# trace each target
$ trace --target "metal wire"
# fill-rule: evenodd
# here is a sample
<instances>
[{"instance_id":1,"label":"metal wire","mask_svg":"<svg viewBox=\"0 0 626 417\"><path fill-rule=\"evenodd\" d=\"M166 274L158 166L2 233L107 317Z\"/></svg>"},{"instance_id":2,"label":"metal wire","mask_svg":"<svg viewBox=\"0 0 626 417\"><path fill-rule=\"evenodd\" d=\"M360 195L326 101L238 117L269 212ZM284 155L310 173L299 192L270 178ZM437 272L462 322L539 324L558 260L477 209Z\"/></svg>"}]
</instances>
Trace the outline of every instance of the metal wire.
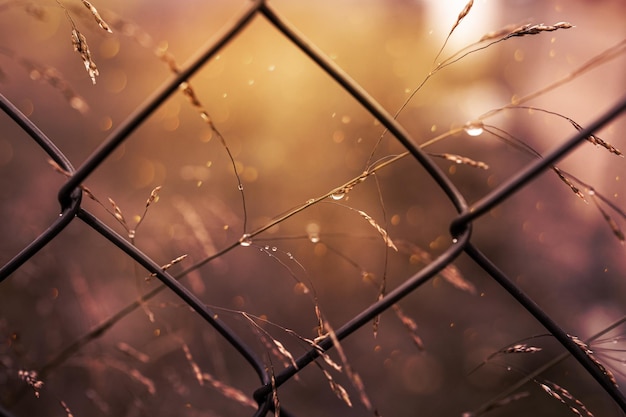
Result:
<instances>
[{"instance_id":1,"label":"metal wire","mask_svg":"<svg viewBox=\"0 0 626 417\"><path fill-rule=\"evenodd\" d=\"M541 158L528 165L512 178L471 206L465 200L462 194L420 148L405 129L375 100L347 74L317 48L265 1L252 1L219 34L202 47L196 57L150 97L123 123L110 136L76 171L60 149L4 96L0 95L0 108L35 141L44 152L72 176L59 190L60 216L44 231L0 269L0 282L6 279L53 239L74 220L78 218L156 276L165 285L144 296L144 302L166 287L191 307L230 344L237 350L259 377L261 384L253 395L259 406L254 415L263 416L273 409L272 392L294 376L319 356L320 352L313 348L294 360L295 364L286 368L276 375L271 375L264 364L241 338L177 280L206 261L190 267L176 278L162 270L159 265L81 206L81 185L118 146L128 140L130 135L174 93L182 83L205 65L209 59L225 47L246 28L253 18L262 16L330 76L368 111L406 147L412 155L426 170L448 197L459 215L450 222L451 235L456 240L443 254L381 299L351 319L336 331L337 340L345 339L420 286L431 279L464 251L486 272L504 288L556 338L614 400L621 409L626 413L626 399L623 394L571 338L564 329L549 316L471 242L471 229L474 221L530 183L539 174L549 169L553 163L570 152L587 137L626 111L626 98L600 116L586 128ZM91 337L85 337L77 342L43 368L42 372L61 363L83 346ZM91 335L103 332L115 321L119 319L119 315L94 330ZM327 337L318 343L323 350L333 349L333 339ZM119 312L122 316L128 314L139 306L138 302ZM11 416L9 411L0 406L0 416ZM281 410L284 415L290 415L286 410Z\"/></svg>"}]
</instances>

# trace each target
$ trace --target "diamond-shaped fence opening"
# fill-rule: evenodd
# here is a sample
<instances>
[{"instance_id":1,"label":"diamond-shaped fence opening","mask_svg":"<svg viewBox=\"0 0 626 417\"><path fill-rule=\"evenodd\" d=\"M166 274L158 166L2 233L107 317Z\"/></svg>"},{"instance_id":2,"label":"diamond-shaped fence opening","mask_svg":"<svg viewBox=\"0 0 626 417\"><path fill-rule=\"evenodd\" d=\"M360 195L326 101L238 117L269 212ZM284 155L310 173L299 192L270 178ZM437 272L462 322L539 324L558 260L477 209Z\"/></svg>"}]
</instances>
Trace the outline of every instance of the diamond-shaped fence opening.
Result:
<instances>
[{"instance_id":1,"label":"diamond-shaped fence opening","mask_svg":"<svg viewBox=\"0 0 626 417\"><path fill-rule=\"evenodd\" d=\"M315 4L250 1L239 4L166 4L14 1L0 4L2 43L0 47L2 133L0 137L2 264L0 271L1 415L326 415L507 415L546 414L611 415L626 411L623 385L623 221L621 130L626 103L622 70L626 43L620 38L622 3L608 1L596 17L584 2L499 5L427 2Z\"/></svg>"}]
</instances>

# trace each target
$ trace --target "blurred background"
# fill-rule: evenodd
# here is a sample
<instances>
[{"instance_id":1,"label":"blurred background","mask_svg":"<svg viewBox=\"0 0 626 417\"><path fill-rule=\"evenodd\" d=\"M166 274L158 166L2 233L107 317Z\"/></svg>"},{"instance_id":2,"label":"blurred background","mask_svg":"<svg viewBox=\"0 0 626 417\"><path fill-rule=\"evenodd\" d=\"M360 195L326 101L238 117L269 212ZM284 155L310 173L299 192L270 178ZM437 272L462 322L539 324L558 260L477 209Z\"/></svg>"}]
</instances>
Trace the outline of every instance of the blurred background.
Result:
<instances>
[{"instance_id":1,"label":"blurred background","mask_svg":"<svg viewBox=\"0 0 626 417\"><path fill-rule=\"evenodd\" d=\"M84 197L83 206L123 235L128 233L110 213L110 197L133 229L155 187L162 187L133 238L138 248L163 266L182 255L188 256L169 270L173 274L214 254L307 200L320 197L361 174L370 165L406 151L373 117L260 15L189 81L231 153L183 94L174 94L83 183L103 205ZM197 381L185 347L203 372L251 397L260 382L245 362L221 337L169 291L162 291L49 372L37 398L18 372L37 370L90 330L159 285L157 280L79 219L74 221L53 241L0 285L0 402L17 416L64 415L63 401L75 417L166 415L211 416L253 415L254 410ZM238 246L184 277L182 282L225 320L278 374L286 361L267 350L268 334L298 358L308 347L284 329L308 338L316 337L315 303L335 330L376 300L383 279L391 291L452 245L448 229L457 212L418 162L407 156L378 171L340 199L325 199L254 237L250 246ZM77 167L173 73L159 56L166 52L182 67L249 2L245 1L92 1L114 33L104 32L80 1L0 1L0 91L38 125ZM624 1L477 0L449 39L438 62L506 25L570 22L574 28L505 40L434 73L397 116L418 144L455 129L460 131L427 148L428 152L458 154L489 165L485 170L437 158L437 162L470 203L476 202L535 158L487 133L472 137L458 128L481 115L560 80L626 37ZM341 343L351 367L362 377L368 397L382 416L460 415L477 409L564 351L551 337L532 338L528 343L544 349L534 354L500 355L471 373L491 354L522 339L546 333L544 329L468 257L461 255L454 265L475 291L464 291L437 276L398 304L416 325L422 348L392 309L382 315L377 330L367 325ZM545 173L474 224L472 241L569 333L586 340L625 316L626 296L624 247L589 195L581 199L551 171ZM435 58L466 2L462 1L272 1L271 5L394 115L435 66ZM59 215L57 193L65 179L47 162L48 157L4 113L0 117L0 261L3 265L35 238ZM621 98L626 87L624 47L614 58L526 104L562 114L584 127ZM344 374L328 370L350 395L352 408L336 397L320 367L311 364L278 390L281 406L298 416L371 415ZM585 142L557 165L624 210L625 159ZM511 108L484 120L543 153L577 133L567 120L545 112ZM565 388L596 415L620 415L608 396L570 357L537 377ZM572 415L571 410L530 382L518 389L519 399L490 411L488 415ZM623 325L591 344L596 354L623 384ZM71 42L72 22L85 37L99 72L94 86ZM623 151L626 121L622 116L596 135ZM401 250L388 248L379 231L359 211L367 213ZM602 209L623 229L625 219L603 202ZM259 318L255 328L242 312Z\"/></svg>"}]
</instances>

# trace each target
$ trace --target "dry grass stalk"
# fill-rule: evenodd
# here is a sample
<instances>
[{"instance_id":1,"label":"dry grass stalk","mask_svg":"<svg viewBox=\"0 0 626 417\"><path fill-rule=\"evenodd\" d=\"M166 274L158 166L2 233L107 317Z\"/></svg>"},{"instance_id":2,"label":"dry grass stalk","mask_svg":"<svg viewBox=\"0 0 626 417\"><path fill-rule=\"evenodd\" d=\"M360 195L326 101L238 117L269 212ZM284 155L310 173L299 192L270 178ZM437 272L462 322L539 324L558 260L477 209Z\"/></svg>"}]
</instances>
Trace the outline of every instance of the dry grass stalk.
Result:
<instances>
[{"instance_id":1,"label":"dry grass stalk","mask_svg":"<svg viewBox=\"0 0 626 417\"><path fill-rule=\"evenodd\" d=\"M436 69L429 74L429 77L438 71L446 67L455 63L469 55L485 49L500 42L516 37L539 34L545 32L549 32L562 29L567 29L575 27L567 22L558 22L553 25L537 24L509 25L499 30L485 34L480 40L465 47L454 53L439 64ZM478 46L486 42L488 42L486 45Z\"/></svg>"},{"instance_id":2,"label":"dry grass stalk","mask_svg":"<svg viewBox=\"0 0 626 417\"><path fill-rule=\"evenodd\" d=\"M245 406L257 409L257 405L255 401L251 398L241 391L222 382L214 378L208 373L204 372L202 375L203 381L208 383L215 389L225 397L233 400Z\"/></svg>"},{"instance_id":3,"label":"dry grass stalk","mask_svg":"<svg viewBox=\"0 0 626 417\"><path fill-rule=\"evenodd\" d=\"M516 28L506 35L504 36L502 40L505 40L512 37L517 37L531 35L535 35L544 32L548 32L555 31L561 29L568 29L574 27L571 23L567 22L558 22L553 25L537 24L526 24Z\"/></svg>"},{"instance_id":4,"label":"dry grass stalk","mask_svg":"<svg viewBox=\"0 0 626 417\"><path fill-rule=\"evenodd\" d=\"M116 346L119 351L138 361L142 363L147 363L151 360L148 355L136 349L124 342L119 342Z\"/></svg>"},{"instance_id":5,"label":"dry grass stalk","mask_svg":"<svg viewBox=\"0 0 626 417\"><path fill-rule=\"evenodd\" d=\"M321 369L328 382L332 390L336 395L339 399L346 403L350 407L352 407L352 403L348 394L344 387L333 379L331 374L327 370Z\"/></svg>"},{"instance_id":6,"label":"dry grass stalk","mask_svg":"<svg viewBox=\"0 0 626 417\"><path fill-rule=\"evenodd\" d=\"M405 327L409 333L414 343L419 350L424 350L424 347L422 339L419 336L417 332L418 326L415 321L406 315L400 307L396 303L391 307L398 318Z\"/></svg>"},{"instance_id":7,"label":"dry grass stalk","mask_svg":"<svg viewBox=\"0 0 626 417\"><path fill-rule=\"evenodd\" d=\"M266 330L261 327L254 319L251 315L242 311L238 312L252 325L254 330L264 344L266 348L270 352L276 357L282 359L284 367L291 365L297 369L297 365L293 356L285 347L282 343L275 338ZM295 332L289 330L281 327L284 330L291 334L295 335Z\"/></svg>"},{"instance_id":8,"label":"dry grass stalk","mask_svg":"<svg viewBox=\"0 0 626 417\"><path fill-rule=\"evenodd\" d=\"M477 291L474 285L463 277L462 274L458 268L452 264L449 264L438 274L456 288L474 295ZM408 254L411 260L416 260L426 265L432 262L432 257L429 253L418 246L410 242L402 240L395 241L400 252Z\"/></svg>"},{"instance_id":9,"label":"dry grass stalk","mask_svg":"<svg viewBox=\"0 0 626 417\"><path fill-rule=\"evenodd\" d=\"M113 209L113 214L116 219L125 226L126 229L128 229L127 223L124 217L120 207L117 205L113 199L109 197L108 200L111 205Z\"/></svg>"},{"instance_id":10,"label":"dry grass stalk","mask_svg":"<svg viewBox=\"0 0 626 417\"><path fill-rule=\"evenodd\" d=\"M32 370L28 371L24 370L18 370L18 377L22 380L33 389L35 397L38 398L40 397L40 391L45 383L38 379L38 375L36 371Z\"/></svg>"},{"instance_id":11,"label":"dry grass stalk","mask_svg":"<svg viewBox=\"0 0 626 417\"><path fill-rule=\"evenodd\" d=\"M179 263L188 257L188 254L184 254L180 256L161 266L159 268L163 271L169 270L168 269ZM157 276L157 274L156 273L151 273L147 278L146 276L145 280L148 281L152 278Z\"/></svg>"},{"instance_id":12,"label":"dry grass stalk","mask_svg":"<svg viewBox=\"0 0 626 417\"><path fill-rule=\"evenodd\" d=\"M89 358L80 358L74 357L71 361L80 363L88 369L93 369L94 366L109 368L117 370L139 383L152 395L156 395L156 387L154 381L141 373L137 368L130 367L126 362L121 361L109 358L102 360L96 360Z\"/></svg>"},{"instance_id":13,"label":"dry grass stalk","mask_svg":"<svg viewBox=\"0 0 626 417\"><path fill-rule=\"evenodd\" d=\"M73 415L71 411L65 402L61 400L60 403L61 407L63 408L66 413L66 416L69 417L73 417Z\"/></svg>"},{"instance_id":14,"label":"dry grass stalk","mask_svg":"<svg viewBox=\"0 0 626 417\"><path fill-rule=\"evenodd\" d=\"M592 200L611 229L613 233L619 240L622 244L626 241L626 237L624 233L616 222L599 204L596 198L595 192L590 192L591 201Z\"/></svg>"},{"instance_id":15,"label":"dry grass stalk","mask_svg":"<svg viewBox=\"0 0 626 417\"><path fill-rule=\"evenodd\" d=\"M597 359L588 345L577 337L576 336L568 335L576 344L591 360L607 377L615 387L619 387L616 379L612 372L608 369Z\"/></svg>"},{"instance_id":16,"label":"dry grass stalk","mask_svg":"<svg viewBox=\"0 0 626 417\"><path fill-rule=\"evenodd\" d=\"M577 399L566 389L552 382L548 381L541 382L534 380L549 396L558 400L566 406L575 414L581 417L585 416L588 417L595 417L585 406L582 402Z\"/></svg>"},{"instance_id":17,"label":"dry grass stalk","mask_svg":"<svg viewBox=\"0 0 626 417\"><path fill-rule=\"evenodd\" d=\"M575 79L583 74L608 62L618 57L626 52L626 38L615 45L594 56L583 64L562 78L536 91L521 97L517 98L510 104L500 108L492 110L480 116L481 120L494 115L509 108L516 107L525 102L529 101L561 86Z\"/></svg>"},{"instance_id":18,"label":"dry grass stalk","mask_svg":"<svg viewBox=\"0 0 626 417\"><path fill-rule=\"evenodd\" d=\"M578 131L582 131L583 127L575 121L569 117L557 112L552 111L538 107L532 106L510 106L507 108L514 109L523 109L531 111L537 111L545 113L559 117L567 121ZM602 139L592 133L584 139L595 145L602 147L606 149L610 152L614 154L619 156L623 156L621 151Z\"/></svg>"},{"instance_id":19,"label":"dry grass stalk","mask_svg":"<svg viewBox=\"0 0 626 417\"><path fill-rule=\"evenodd\" d=\"M509 354L530 353L530 354L535 353L542 351L542 348L535 346L530 345L526 343L517 342L492 353L479 364L470 371L468 375L472 374L481 368L492 360L496 357ZM535 336L536 337L541 337L545 335ZM532 338L522 339L527 340Z\"/></svg>"},{"instance_id":20,"label":"dry grass stalk","mask_svg":"<svg viewBox=\"0 0 626 417\"><path fill-rule=\"evenodd\" d=\"M71 37L72 43L74 50L79 53L86 69L94 85L96 84L96 77L99 73L96 63L93 61L89 47L86 38L78 29L68 10L60 0L56 0L56 3L63 9L68 20L72 28ZM87 2L81 0L85 6Z\"/></svg>"},{"instance_id":21,"label":"dry grass stalk","mask_svg":"<svg viewBox=\"0 0 626 417\"><path fill-rule=\"evenodd\" d=\"M132 229L128 230L129 237L132 241L136 235L136 231L140 225L143 221L147 213L148 209L152 204L157 202L159 198L159 193L162 188L161 186L157 186L152 190L150 195L146 202L146 204L143 212L136 222L135 227Z\"/></svg>"},{"instance_id":22,"label":"dry grass stalk","mask_svg":"<svg viewBox=\"0 0 626 417\"><path fill-rule=\"evenodd\" d=\"M386 230L382 227L370 216L365 212L360 210L356 210L358 214L362 216L366 220L377 230L382 237L387 246L397 251L398 251L396 246L389 236Z\"/></svg>"},{"instance_id":23,"label":"dry grass stalk","mask_svg":"<svg viewBox=\"0 0 626 417\"><path fill-rule=\"evenodd\" d=\"M53 159L48 159L48 163L51 165L54 170L68 178L73 174L64 169L57 163ZM109 211L95 196L87 187L81 184L80 187L83 192L91 199L98 203L108 211Z\"/></svg>"},{"instance_id":24,"label":"dry grass stalk","mask_svg":"<svg viewBox=\"0 0 626 417\"><path fill-rule=\"evenodd\" d=\"M619 156L623 156L621 151L616 148L612 145L604 141L604 140L593 134L588 135L585 139L594 145L603 147L610 152ZM567 118L568 121L573 125L576 130L581 131L583 130L582 126L578 124L578 123L571 119Z\"/></svg>"},{"instance_id":25,"label":"dry grass stalk","mask_svg":"<svg viewBox=\"0 0 626 417\"><path fill-rule=\"evenodd\" d=\"M579 197L583 199L583 201L587 201L584 194L568 179L559 168L554 165L552 167L552 172L553 170L563 182Z\"/></svg>"},{"instance_id":26,"label":"dry grass stalk","mask_svg":"<svg viewBox=\"0 0 626 417\"><path fill-rule=\"evenodd\" d=\"M536 158L542 158L542 155L532 147L523 141L504 130L490 125L484 125L485 131L518 150ZM562 181L580 198L584 201L586 201L585 195L580 190L568 177L573 177L569 174L567 174L555 165L552 165L551 168L559 178ZM543 111L563 117L562 115L541 109L540 111ZM514 106L511 108L525 108L520 106Z\"/></svg>"},{"instance_id":27,"label":"dry grass stalk","mask_svg":"<svg viewBox=\"0 0 626 417\"><path fill-rule=\"evenodd\" d=\"M279 417L280 415L280 403L278 395L278 392L276 384L275 376L272 368L270 368L270 381L272 388L272 399L274 408L273 413L275 417Z\"/></svg>"},{"instance_id":28,"label":"dry grass stalk","mask_svg":"<svg viewBox=\"0 0 626 417\"><path fill-rule=\"evenodd\" d=\"M377 410L373 408L370 400L365 390L365 388L360 375L353 370L348 362L347 357L334 331L326 321L326 330L333 343L334 346L341 360L346 375L355 389L356 389L359 394L360 400L367 410L374 413L375 417L379 415Z\"/></svg>"},{"instance_id":29,"label":"dry grass stalk","mask_svg":"<svg viewBox=\"0 0 626 417\"><path fill-rule=\"evenodd\" d=\"M205 379L203 378L203 374L198 364L195 362L188 346L186 343L182 343L182 348L186 358L191 367L195 377L198 382L200 386L204 386Z\"/></svg>"},{"instance_id":30,"label":"dry grass stalk","mask_svg":"<svg viewBox=\"0 0 626 417\"><path fill-rule=\"evenodd\" d=\"M143 221L147 213L149 206L158 200L158 194L162 187L158 186L153 189L147 201L143 214L141 215L134 228L130 228L124 217L121 209L112 198L108 198L109 202L114 210L112 211L101 202L88 188L81 184L79 187L88 197L100 205L122 225L126 231L131 242L134 241L136 234L136 230ZM69 178L72 174L63 168L53 160L49 159L48 162L54 170ZM169 264L166 269L183 260L188 255L184 255L181 257L177 258ZM151 276L156 276L155 274L151 274Z\"/></svg>"},{"instance_id":31,"label":"dry grass stalk","mask_svg":"<svg viewBox=\"0 0 626 417\"><path fill-rule=\"evenodd\" d=\"M100 27L104 30L110 33L112 33L112 32L108 24L103 20L98 11L89 1L85 0L80 0L83 4L91 13Z\"/></svg>"},{"instance_id":32,"label":"dry grass stalk","mask_svg":"<svg viewBox=\"0 0 626 417\"><path fill-rule=\"evenodd\" d=\"M461 22L469 13L473 5L473 0L469 0L457 17L455 22L449 32L446 38L434 60L435 64L448 42L450 37Z\"/></svg>"},{"instance_id":33,"label":"dry grass stalk","mask_svg":"<svg viewBox=\"0 0 626 417\"><path fill-rule=\"evenodd\" d=\"M482 169L486 170L490 168L486 163L479 161L474 160L470 158L454 154L446 153L434 154L436 153L429 153L430 156L438 157L454 162L457 164L469 165L468 166Z\"/></svg>"},{"instance_id":34,"label":"dry grass stalk","mask_svg":"<svg viewBox=\"0 0 626 417\"><path fill-rule=\"evenodd\" d=\"M542 348L533 346L530 346L526 344L516 344L514 345L506 348L500 351L500 353L506 354L515 353L534 353L538 352L542 350Z\"/></svg>"},{"instance_id":35,"label":"dry grass stalk","mask_svg":"<svg viewBox=\"0 0 626 417\"><path fill-rule=\"evenodd\" d=\"M71 35L72 43L74 50L79 53L84 64L85 68L89 75L94 85L96 84L96 77L99 73L96 63L92 59L90 50L85 36L81 33L75 28L74 28Z\"/></svg>"},{"instance_id":36,"label":"dry grass stalk","mask_svg":"<svg viewBox=\"0 0 626 417\"><path fill-rule=\"evenodd\" d=\"M21 57L12 50L4 47L0 47L0 53L18 63L21 67L27 71L30 78L35 81L40 81L46 83L59 92L72 108L83 114L88 113L89 106L84 98L75 92L71 85L57 68L36 62L29 58L25 58ZM4 82L7 77L0 67L0 82Z\"/></svg>"}]
</instances>

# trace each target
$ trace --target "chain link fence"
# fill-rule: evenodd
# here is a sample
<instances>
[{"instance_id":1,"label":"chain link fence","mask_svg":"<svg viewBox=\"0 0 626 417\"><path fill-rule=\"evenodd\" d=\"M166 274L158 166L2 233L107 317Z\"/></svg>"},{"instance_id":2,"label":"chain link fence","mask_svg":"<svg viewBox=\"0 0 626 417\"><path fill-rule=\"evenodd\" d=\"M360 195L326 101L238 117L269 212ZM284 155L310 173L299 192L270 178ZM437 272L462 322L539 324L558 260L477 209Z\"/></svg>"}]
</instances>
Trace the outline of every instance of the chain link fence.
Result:
<instances>
[{"instance_id":1,"label":"chain link fence","mask_svg":"<svg viewBox=\"0 0 626 417\"><path fill-rule=\"evenodd\" d=\"M250 1L183 66L131 22L87 4L62 6L75 32L74 45L90 76L99 82L108 69L95 67L98 56L81 40L79 28L94 23L130 38L140 47L152 49L173 75L121 122L101 118L108 136L77 168L72 164L81 154L69 156L52 136L72 135L71 141L81 141L70 117L47 133L26 115L29 107L0 95L0 106L6 115L4 136L34 141L36 148L18 148L40 162L49 157L51 166L38 169L46 183L21 182L24 166L9 168L19 191L32 186L33 195L15 203L12 193L3 198L27 217L33 207L48 205L55 192L61 211L46 224L25 224L16 217L2 227L5 239L34 235L14 252L14 244L5 244L0 280L3 286L3 416L32 415L244 415L393 415L435 413L522 415L545 398L547 412L593 416L594 408L622 415L626 400L618 385L621 333L608 341L601 338L621 327L622 320L591 337L574 335L568 313L541 306L553 301L511 270L533 268L531 255L518 254L510 264L494 244L493 236L513 234L504 224L492 226L500 211L524 211L525 190L545 179L556 179L568 198L584 200L599 220L600 240L624 239L618 223L626 216L616 203L579 178L555 166L585 142L592 142L608 154L621 152L598 135L603 128L615 125L626 109L626 96L600 105L584 124L557 113L568 127L541 152L489 120L495 113L556 115L531 101L587 71L623 57L623 41L532 95L519 97L493 112L441 130L428 107L408 105L421 87L406 90L400 113L392 114L373 95L384 96L387 86L365 89L342 68L340 58L321 51L267 1ZM214 74L232 71L233 78L247 78L236 71L259 57L244 50L242 62L228 66L229 51L246 44L300 51L283 62L260 63L271 77L285 67L288 71L266 91L241 93ZM488 188L470 186L468 177L487 168L489 154L466 148L452 154L443 140L489 135L527 157L497 179L485 177ZM425 80L435 84L439 71L487 45L569 29L565 22L517 24L486 35L476 46L433 66ZM88 103L50 69L5 51L5 55L60 91L78 114ZM215 95L225 101L238 94L256 104L237 110L204 99ZM177 166L186 182L170 183L157 158ZM601 339L618 347L607 362L593 346ZM515 362L542 350L562 354L551 363L545 355L537 362ZM471 2L455 12L452 33L473 10ZM272 137L266 125L285 124L284 139ZM291 97L288 90L308 81L314 88ZM312 144L327 136L335 148L314 149ZM263 181L263 175L289 183L284 190ZM403 115L424 119L430 140L424 141L424 128ZM247 87L261 88L261 76L246 79ZM512 331L487 341L499 325ZM228 112L252 114L246 125ZM36 15L36 4L14 2ZM142 207L137 216L128 215L127 205ZM464 395L450 379L469 384ZM212 84L225 82L209 92L196 84ZM51 285L40 281L43 274L56 277ZM130 168L113 165L128 156ZM105 42L99 53L120 47ZM612 302L619 306L624 297L617 291ZM312 120L291 120L310 111ZM472 325L463 322L463 314L472 314ZM574 388L560 380L570 374ZM501 301L483 301L498 292ZM465 325L462 336L449 333ZM617 270L623 262L623 252L618 252ZM558 282L544 287L560 292ZM158 213L163 205L171 205L171 211ZM561 370L559 362L575 359ZM387 42L391 55L398 45ZM203 191L202 200L189 197Z\"/></svg>"}]
</instances>

